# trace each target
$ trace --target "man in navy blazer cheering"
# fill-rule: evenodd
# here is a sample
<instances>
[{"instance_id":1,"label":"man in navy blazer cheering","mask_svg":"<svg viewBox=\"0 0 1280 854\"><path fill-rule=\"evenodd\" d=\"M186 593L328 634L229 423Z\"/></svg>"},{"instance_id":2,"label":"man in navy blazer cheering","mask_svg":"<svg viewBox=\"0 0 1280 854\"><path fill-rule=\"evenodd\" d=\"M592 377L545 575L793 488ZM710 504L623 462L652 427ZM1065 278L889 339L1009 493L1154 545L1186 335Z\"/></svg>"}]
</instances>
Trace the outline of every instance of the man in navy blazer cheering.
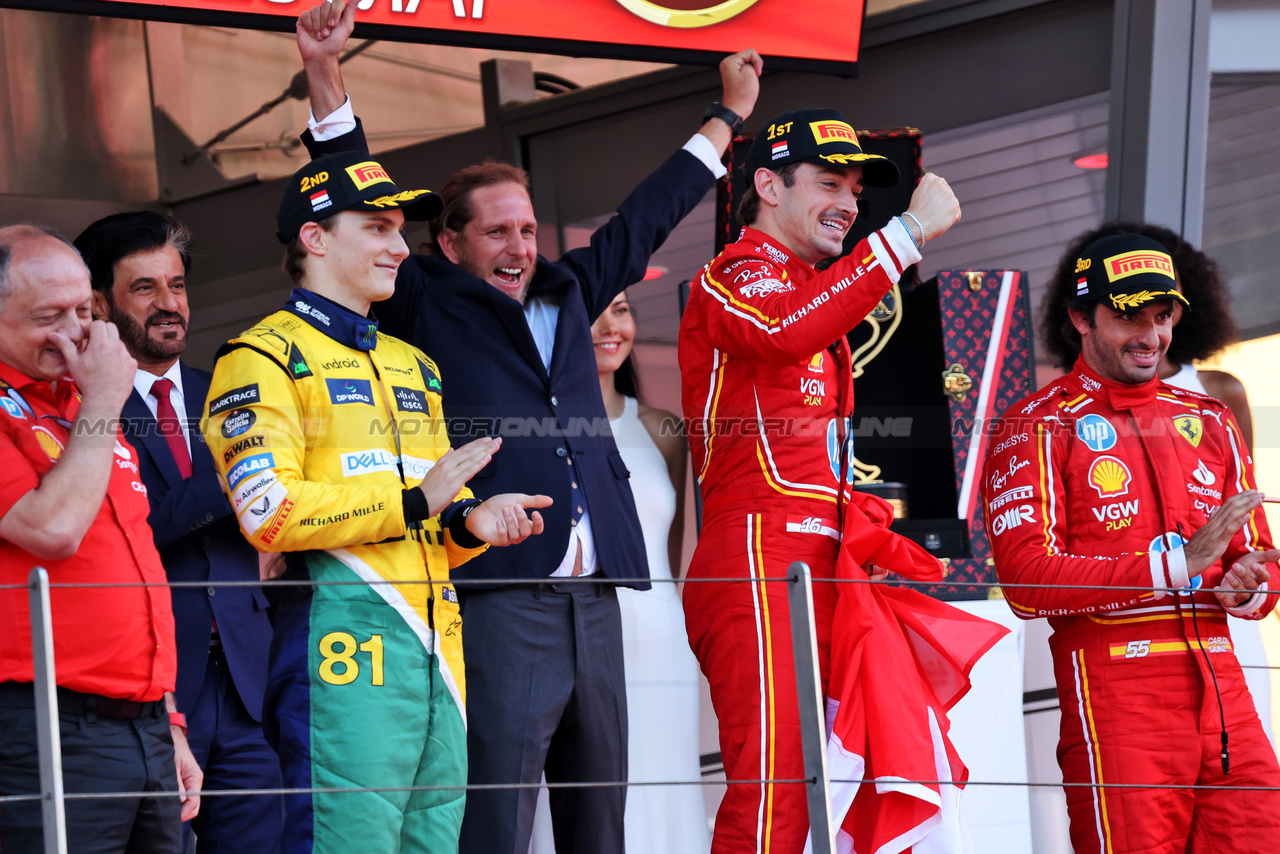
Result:
<instances>
[{"instance_id":1,"label":"man in navy blazer cheering","mask_svg":"<svg viewBox=\"0 0 1280 854\"><path fill-rule=\"evenodd\" d=\"M123 433L136 450L151 509L148 520L169 581L258 581L258 553L241 535L198 426L211 376L182 362L189 318L185 278L190 262L187 231L180 225L154 212L131 212L106 217L90 225L74 242L90 268L95 316L116 323L121 339L138 364L134 391L123 407ZM209 586L172 588L178 662L176 703L185 720L190 748L204 772L204 789L280 788L279 761L262 734L261 717L271 633L264 596L259 586ZM229 796L206 797L193 824L199 853L277 850L279 845L283 806L280 796Z\"/></svg>"},{"instance_id":2,"label":"man in navy blazer cheering","mask_svg":"<svg viewBox=\"0 0 1280 854\"><path fill-rule=\"evenodd\" d=\"M536 224L524 170L491 161L461 170L442 189L446 210L433 225L434 254L410 256L399 268L395 296L374 308L383 329L431 352L445 377L444 411L454 447L483 435L502 435L505 451L468 483L478 497L499 493L514 484L552 496L543 536L473 560L456 573L464 614L463 643L468 679L469 783L537 783L544 771L550 783L626 781L627 727L620 616L613 584L574 582L572 576L633 580L629 586L647 588L647 561L625 465L607 428L589 326L623 288L641 279L652 253L725 171L720 160L734 132L755 106L762 63L751 49L722 62L723 98L709 109L700 130L622 202L617 215L593 234L590 245L553 261L537 256ZM297 37L309 81L313 120L304 139L313 156L366 147L340 75L338 56L354 25L354 8L336 0L302 14ZM552 822L559 853L623 851L624 787L552 788ZM462 854L527 854L537 789L470 790L459 846ZM507 579L542 579L542 584L500 584Z\"/></svg>"}]
</instances>

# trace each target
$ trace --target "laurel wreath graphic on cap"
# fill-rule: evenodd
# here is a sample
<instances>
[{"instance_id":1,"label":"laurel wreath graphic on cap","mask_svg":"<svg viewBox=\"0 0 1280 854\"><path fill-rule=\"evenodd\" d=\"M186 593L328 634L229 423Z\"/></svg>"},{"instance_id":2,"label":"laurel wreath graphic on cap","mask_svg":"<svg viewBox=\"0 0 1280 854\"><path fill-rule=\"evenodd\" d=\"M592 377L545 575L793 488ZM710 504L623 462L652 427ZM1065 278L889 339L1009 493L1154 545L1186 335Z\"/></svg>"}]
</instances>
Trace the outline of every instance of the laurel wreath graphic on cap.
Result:
<instances>
[{"instance_id":1,"label":"laurel wreath graphic on cap","mask_svg":"<svg viewBox=\"0 0 1280 854\"><path fill-rule=\"evenodd\" d=\"M427 190L411 190L409 191L402 191L392 195L383 196L375 199L365 201L365 204L376 206L380 208L389 205L410 201L428 192Z\"/></svg>"},{"instance_id":2,"label":"laurel wreath graphic on cap","mask_svg":"<svg viewBox=\"0 0 1280 854\"><path fill-rule=\"evenodd\" d=\"M819 156L824 160L841 165L847 165L864 161L871 158L864 154L834 153L836 154L824 154Z\"/></svg>"},{"instance_id":3,"label":"laurel wreath graphic on cap","mask_svg":"<svg viewBox=\"0 0 1280 854\"><path fill-rule=\"evenodd\" d=\"M1118 310L1124 310L1134 308L1161 297L1174 295L1176 291L1152 291L1144 290L1132 294L1110 295L1110 299L1114 307Z\"/></svg>"}]
</instances>

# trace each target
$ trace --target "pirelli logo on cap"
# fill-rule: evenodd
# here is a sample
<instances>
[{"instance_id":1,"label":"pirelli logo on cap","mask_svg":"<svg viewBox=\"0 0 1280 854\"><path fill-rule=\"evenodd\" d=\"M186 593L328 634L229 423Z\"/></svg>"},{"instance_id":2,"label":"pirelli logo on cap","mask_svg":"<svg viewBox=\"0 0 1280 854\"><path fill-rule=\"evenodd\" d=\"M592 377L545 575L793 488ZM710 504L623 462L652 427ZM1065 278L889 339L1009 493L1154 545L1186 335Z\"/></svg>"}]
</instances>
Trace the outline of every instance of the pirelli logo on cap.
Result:
<instances>
[{"instance_id":1,"label":"pirelli logo on cap","mask_svg":"<svg viewBox=\"0 0 1280 854\"><path fill-rule=\"evenodd\" d=\"M810 127L816 141L819 145L839 141L846 141L858 146L858 142L855 132L847 123L836 120L824 120L810 123Z\"/></svg>"},{"instance_id":2,"label":"pirelli logo on cap","mask_svg":"<svg viewBox=\"0 0 1280 854\"><path fill-rule=\"evenodd\" d=\"M346 168L346 171L356 186L358 190L363 190L374 184L385 182L393 183L385 169L375 161L365 161Z\"/></svg>"},{"instance_id":3,"label":"pirelli logo on cap","mask_svg":"<svg viewBox=\"0 0 1280 854\"><path fill-rule=\"evenodd\" d=\"M1172 280L1175 274L1171 257L1167 254L1149 250L1137 250L1106 258L1104 262L1108 280L1113 283L1127 277L1152 271L1165 274Z\"/></svg>"}]
</instances>

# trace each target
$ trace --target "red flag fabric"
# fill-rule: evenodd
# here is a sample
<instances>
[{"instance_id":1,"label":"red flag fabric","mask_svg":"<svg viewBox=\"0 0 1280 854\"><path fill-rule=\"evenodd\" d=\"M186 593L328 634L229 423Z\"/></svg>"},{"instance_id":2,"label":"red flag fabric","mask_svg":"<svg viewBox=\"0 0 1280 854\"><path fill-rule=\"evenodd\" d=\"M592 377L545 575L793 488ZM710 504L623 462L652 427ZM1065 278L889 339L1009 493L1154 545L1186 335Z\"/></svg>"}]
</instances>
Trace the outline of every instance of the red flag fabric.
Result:
<instances>
[{"instance_id":1,"label":"red flag fabric","mask_svg":"<svg viewBox=\"0 0 1280 854\"><path fill-rule=\"evenodd\" d=\"M945 853L965 851L967 838L959 822L958 798L969 773L948 739L947 711L970 689L969 673L980 657L1007 633L1007 629L917 592L875 584L840 583L832 633L826 716L833 813L839 825L836 850L852 854L896 854L913 850ZM914 580L942 580L942 564L919 545L888 530L893 508L881 499L858 493L845 509L844 536L836 569L837 579L868 579L865 567L873 564ZM864 778L875 785L860 785Z\"/></svg>"}]
</instances>

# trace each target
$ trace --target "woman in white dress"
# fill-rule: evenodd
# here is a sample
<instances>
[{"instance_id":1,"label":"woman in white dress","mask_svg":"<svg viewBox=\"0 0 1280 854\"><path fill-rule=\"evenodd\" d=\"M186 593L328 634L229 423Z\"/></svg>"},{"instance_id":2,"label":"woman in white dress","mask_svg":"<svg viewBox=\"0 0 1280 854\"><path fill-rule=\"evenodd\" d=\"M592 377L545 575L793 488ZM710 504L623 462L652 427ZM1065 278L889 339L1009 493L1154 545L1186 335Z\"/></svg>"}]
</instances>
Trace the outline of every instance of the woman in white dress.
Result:
<instances>
[{"instance_id":1,"label":"woman in white dress","mask_svg":"<svg viewBox=\"0 0 1280 854\"><path fill-rule=\"evenodd\" d=\"M639 403L635 371L630 357L635 335L635 322L625 292L619 295L591 327L603 399L617 445L627 467L645 542L652 590L618 589L623 632L629 735L629 782L700 782L698 665L688 643L680 599L673 579L680 572L687 448L680 420L671 413ZM710 846L706 809L701 785L633 786L628 789L625 816L626 849L633 854L707 854ZM535 820L531 854L554 854L544 789Z\"/></svg>"}]
</instances>

